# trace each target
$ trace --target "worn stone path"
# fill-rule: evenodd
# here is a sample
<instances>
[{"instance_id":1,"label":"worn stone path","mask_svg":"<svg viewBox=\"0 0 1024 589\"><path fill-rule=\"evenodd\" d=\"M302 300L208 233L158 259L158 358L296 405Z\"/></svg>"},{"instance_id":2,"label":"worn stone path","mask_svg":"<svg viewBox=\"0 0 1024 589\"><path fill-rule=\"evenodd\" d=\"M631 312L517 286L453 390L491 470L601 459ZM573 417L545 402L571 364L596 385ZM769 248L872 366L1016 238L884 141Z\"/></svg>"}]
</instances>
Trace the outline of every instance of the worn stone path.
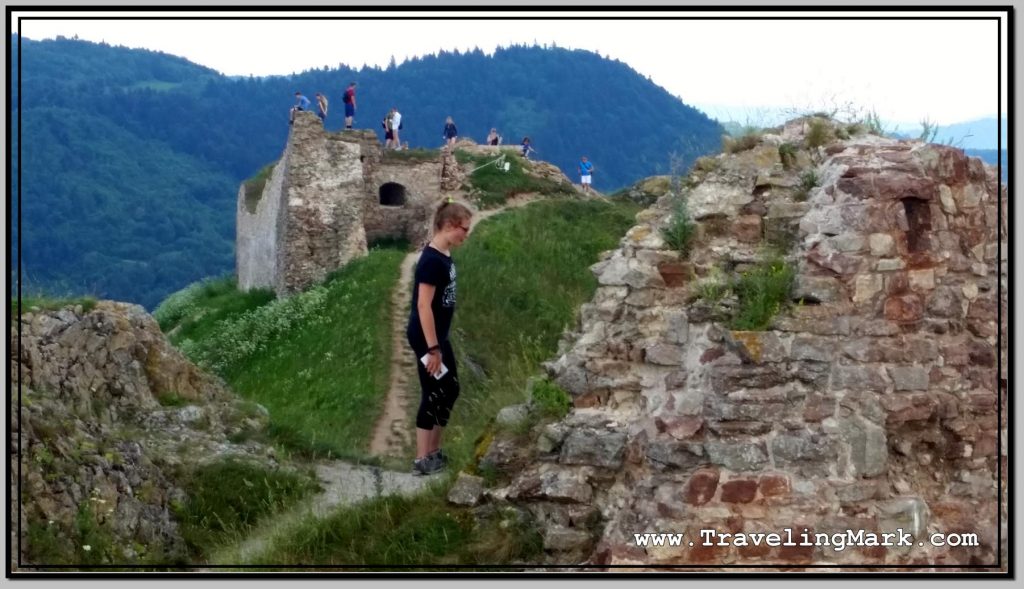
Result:
<instances>
[{"instance_id":1,"label":"worn stone path","mask_svg":"<svg viewBox=\"0 0 1024 589\"><path fill-rule=\"evenodd\" d=\"M409 421L410 403L418 403L419 388L413 356L409 353L405 332L410 309L413 272L420 253L416 251L409 254L402 260L400 277L392 293L392 352L390 384L382 415L376 424L370 446L370 455L402 456L411 446L413 426ZM502 207L481 211L474 211L471 232L481 221L506 210L523 206L539 199L539 195L532 193L513 196Z\"/></svg>"},{"instance_id":2,"label":"worn stone path","mask_svg":"<svg viewBox=\"0 0 1024 589\"><path fill-rule=\"evenodd\" d=\"M260 556L273 544L272 540L286 535L308 518L325 518L337 507L389 495L413 495L430 483L441 479L437 477L417 476L409 473L386 470L376 466L358 465L340 461L331 461L315 464L316 474L323 491L259 526L238 543L225 547L210 557L210 563L224 565L245 564Z\"/></svg>"}]
</instances>

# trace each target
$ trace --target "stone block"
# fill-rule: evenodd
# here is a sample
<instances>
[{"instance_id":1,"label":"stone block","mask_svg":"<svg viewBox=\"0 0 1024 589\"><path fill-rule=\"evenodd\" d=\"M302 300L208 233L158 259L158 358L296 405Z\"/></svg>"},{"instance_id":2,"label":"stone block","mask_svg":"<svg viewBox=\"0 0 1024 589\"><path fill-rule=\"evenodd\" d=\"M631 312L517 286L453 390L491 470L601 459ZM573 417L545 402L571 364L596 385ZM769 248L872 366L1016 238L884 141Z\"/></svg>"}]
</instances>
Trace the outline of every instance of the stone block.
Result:
<instances>
[{"instance_id":1,"label":"stone block","mask_svg":"<svg viewBox=\"0 0 1024 589\"><path fill-rule=\"evenodd\" d=\"M886 473L888 455L888 451L885 431L882 427L857 416L839 419L839 430L841 438L850 447L850 459L855 475L871 477Z\"/></svg>"},{"instance_id":2,"label":"stone block","mask_svg":"<svg viewBox=\"0 0 1024 589\"><path fill-rule=\"evenodd\" d=\"M528 407L524 404L507 406L499 410L494 420L498 425L508 427L514 427L526 421L529 416L529 412Z\"/></svg>"},{"instance_id":3,"label":"stone block","mask_svg":"<svg viewBox=\"0 0 1024 589\"><path fill-rule=\"evenodd\" d=\"M710 468L706 468L695 471L691 476L684 488L683 495L684 502L690 505L697 506L705 504L713 498L717 490L719 479L719 473L718 469Z\"/></svg>"},{"instance_id":4,"label":"stone block","mask_svg":"<svg viewBox=\"0 0 1024 589\"><path fill-rule=\"evenodd\" d=\"M657 270L661 280L661 285L670 288L675 288L683 286L692 280L694 275L692 265L681 262L662 262L657 265ZM651 286L660 286L656 281L652 281Z\"/></svg>"},{"instance_id":5,"label":"stone block","mask_svg":"<svg viewBox=\"0 0 1024 589\"><path fill-rule=\"evenodd\" d=\"M574 430L568 435L563 444L559 462L564 464L589 465L606 468L621 468L627 436L625 432L584 428L579 428Z\"/></svg>"},{"instance_id":6,"label":"stone block","mask_svg":"<svg viewBox=\"0 0 1024 589\"><path fill-rule=\"evenodd\" d=\"M597 277L599 284L606 286L628 286L635 289L664 287L665 283L662 277L656 269L635 259L622 257L618 257L599 264L604 264Z\"/></svg>"},{"instance_id":7,"label":"stone block","mask_svg":"<svg viewBox=\"0 0 1024 589\"><path fill-rule=\"evenodd\" d=\"M849 390L862 391L867 390L881 392L886 389L887 383L877 368L868 366L849 366L835 365L832 370L831 377L831 390Z\"/></svg>"},{"instance_id":8,"label":"stone block","mask_svg":"<svg viewBox=\"0 0 1024 589\"><path fill-rule=\"evenodd\" d=\"M656 439L648 444L646 451L646 457L657 468L675 467L680 468L690 468L698 465L704 461L702 448L700 444L696 443L680 441L673 439Z\"/></svg>"},{"instance_id":9,"label":"stone block","mask_svg":"<svg viewBox=\"0 0 1024 589\"><path fill-rule=\"evenodd\" d=\"M803 419L809 422L819 422L834 415L836 407L836 400L831 397L827 397L820 394L808 395L804 408Z\"/></svg>"},{"instance_id":10,"label":"stone block","mask_svg":"<svg viewBox=\"0 0 1024 589\"><path fill-rule=\"evenodd\" d=\"M722 484L722 488L721 501L728 503L748 503L754 500L758 487L758 482L753 479L738 479L728 481Z\"/></svg>"},{"instance_id":11,"label":"stone block","mask_svg":"<svg viewBox=\"0 0 1024 589\"><path fill-rule=\"evenodd\" d=\"M735 472L754 471L762 468L768 464L767 448L763 441L743 441L713 440L705 442L705 449L711 463L728 469Z\"/></svg>"},{"instance_id":12,"label":"stone block","mask_svg":"<svg viewBox=\"0 0 1024 589\"><path fill-rule=\"evenodd\" d=\"M889 256L893 254L895 250L895 240L890 234L882 233L873 233L869 235L869 247L871 254L878 257Z\"/></svg>"},{"instance_id":13,"label":"stone block","mask_svg":"<svg viewBox=\"0 0 1024 589\"><path fill-rule=\"evenodd\" d=\"M483 478L471 475L465 472L460 472L456 481L447 495L447 499L450 503L463 506L474 506L479 503L484 491L484 482Z\"/></svg>"},{"instance_id":14,"label":"stone block","mask_svg":"<svg viewBox=\"0 0 1024 589\"><path fill-rule=\"evenodd\" d=\"M782 369L768 365L740 365L738 366L721 366L714 371L711 377L711 389L717 393L725 393L743 388L752 388L765 389L784 384L791 379Z\"/></svg>"},{"instance_id":15,"label":"stone block","mask_svg":"<svg viewBox=\"0 0 1024 589\"><path fill-rule=\"evenodd\" d=\"M772 441L772 453L776 466L780 468L795 468L800 475L807 477L815 477L830 476L830 466L835 463L838 457L838 449L836 440L823 434L804 432L788 432L777 435Z\"/></svg>"},{"instance_id":16,"label":"stone block","mask_svg":"<svg viewBox=\"0 0 1024 589\"><path fill-rule=\"evenodd\" d=\"M655 422L659 432L663 432L678 440L684 440L692 438L700 431L703 425L703 420L695 416L687 416L662 417L655 418Z\"/></svg>"},{"instance_id":17,"label":"stone block","mask_svg":"<svg viewBox=\"0 0 1024 589\"><path fill-rule=\"evenodd\" d=\"M558 551L571 551L585 549L591 544L592 540L591 535L586 531L581 529L565 527L558 525L551 525L545 529L543 537L543 546L545 550Z\"/></svg>"},{"instance_id":18,"label":"stone block","mask_svg":"<svg viewBox=\"0 0 1024 589\"><path fill-rule=\"evenodd\" d=\"M820 362L829 362L833 361L835 353L835 342L828 338L813 336L803 336L797 335L793 340L791 346L790 357L799 360L808 360Z\"/></svg>"},{"instance_id":19,"label":"stone block","mask_svg":"<svg viewBox=\"0 0 1024 589\"><path fill-rule=\"evenodd\" d=\"M935 289L935 273L933 269L929 268L928 269L912 270L908 271L908 276L910 288L916 291L925 291Z\"/></svg>"},{"instance_id":20,"label":"stone block","mask_svg":"<svg viewBox=\"0 0 1024 589\"><path fill-rule=\"evenodd\" d=\"M884 258L877 261L875 269L880 272L889 272L898 270L902 270L906 268L906 262L901 258Z\"/></svg>"},{"instance_id":21,"label":"stone block","mask_svg":"<svg viewBox=\"0 0 1024 589\"><path fill-rule=\"evenodd\" d=\"M928 367L918 366L889 366L888 371L889 375L893 382L894 389L898 391L919 390L927 390L930 382Z\"/></svg>"},{"instance_id":22,"label":"stone block","mask_svg":"<svg viewBox=\"0 0 1024 589\"><path fill-rule=\"evenodd\" d=\"M741 215L736 219L732 229L733 235L738 241L748 243L759 243L763 238L762 220L760 216L756 215Z\"/></svg>"},{"instance_id":23,"label":"stone block","mask_svg":"<svg viewBox=\"0 0 1024 589\"><path fill-rule=\"evenodd\" d=\"M916 322L922 319L924 314L924 306L920 296L913 294L905 294L903 295L891 296L885 301L884 308L884 315L888 320L903 324Z\"/></svg>"},{"instance_id":24,"label":"stone block","mask_svg":"<svg viewBox=\"0 0 1024 589\"><path fill-rule=\"evenodd\" d=\"M865 240L862 234L856 233L849 232L828 238L834 248L840 252L851 253L861 252L865 245Z\"/></svg>"},{"instance_id":25,"label":"stone block","mask_svg":"<svg viewBox=\"0 0 1024 589\"><path fill-rule=\"evenodd\" d=\"M757 331L731 331L727 337L729 345L745 362L758 364L764 362L781 362L785 357L785 349L777 334L773 332Z\"/></svg>"},{"instance_id":26,"label":"stone block","mask_svg":"<svg viewBox=\"0 0 1024 589\"><path fill-rule=\"evenodd\" d=\"M681 311L669 311L665 317L666 322L665 337L665 341L671 344L686 344L689 334L689 325L687 317L685 313Z\"/></svg>"},{"instance_id":27,"label":"stone block","mask_svg":"<svg viewBox=\"0 0 1024 589\"><path fill-rule=\"evenodd\" d=\"M775 497L788 495L791 491L790 480L788 476L784 474L777 474L773 473L762 475L758 480L758 487L763 497Z\"/></svg>"},{"instance_id":28,"label":"stone block","mask_svg":"<svg viewBox=\"0 0 1024 589\"><path fill-rule=\"evenodd\" d=\"M882 290L884 283L882 275L874 273L856 275L854 283L854 289L853 302L858 303L866 302L872 300L874 296Z\"/></svg>"},{"instance_id":29,"label":"stone block","mask_svg":"<svg viewBox=\"0 0 1024 589\"><path fill-rule=\"evenodd\" d=\"M843 301L845 297L840 283L836 278L821 276L811 276L800 274L795 278L793 293L793 298L811 303L826 303Z\"/></svg>"},{"instance_id":30,"label":"stone block","mask_svg":"<svg viewBox=\"0 0 1024 589\"><path fill-rule=\"evenodd\" d=\"M536 495L528 494L524 496L561 502L572 502L585 504L589 503L593 495L593 489L584 479L584 474L578 471L554 470L540 473L536 486L531 484L527 488L536 489Z\"/></svg>"},{"instance_id":31,"label":"stone block","mask_svg":"<svg viewBox=\"0 0 1024 589\"><path fill-rule=\"evenodd\" d=\"M644 358L647 363L663 366L680 366L684 360L684 352L682 347L678 345L663 343L659 342L646 347Z\"/></svg>"}]
</instances>

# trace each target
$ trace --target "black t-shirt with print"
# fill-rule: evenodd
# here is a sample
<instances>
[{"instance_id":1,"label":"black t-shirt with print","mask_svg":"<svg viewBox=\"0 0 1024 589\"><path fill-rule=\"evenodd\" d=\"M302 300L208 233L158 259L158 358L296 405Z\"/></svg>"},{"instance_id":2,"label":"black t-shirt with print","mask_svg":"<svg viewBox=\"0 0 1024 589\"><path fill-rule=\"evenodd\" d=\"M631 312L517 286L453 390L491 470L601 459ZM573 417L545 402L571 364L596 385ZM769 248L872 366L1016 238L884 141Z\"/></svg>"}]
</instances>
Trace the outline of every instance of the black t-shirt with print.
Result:
<instances>
[{"instance_id":1,"label":"black t-shirt with print","mask_svg":"<svg viewBox=\"0 0 1024 589\"><path fill-rule=\"evenodd\" d=\"M412 303L407 333L410 343L418 350L427 348L417 307L418 301L419 284L424 283L436 286L431 305L438 344L447 340L455 308L456 298L456 269L452 258L427 245L424 249L416 266L413 286Z\"/></svg>"}]
</instances>

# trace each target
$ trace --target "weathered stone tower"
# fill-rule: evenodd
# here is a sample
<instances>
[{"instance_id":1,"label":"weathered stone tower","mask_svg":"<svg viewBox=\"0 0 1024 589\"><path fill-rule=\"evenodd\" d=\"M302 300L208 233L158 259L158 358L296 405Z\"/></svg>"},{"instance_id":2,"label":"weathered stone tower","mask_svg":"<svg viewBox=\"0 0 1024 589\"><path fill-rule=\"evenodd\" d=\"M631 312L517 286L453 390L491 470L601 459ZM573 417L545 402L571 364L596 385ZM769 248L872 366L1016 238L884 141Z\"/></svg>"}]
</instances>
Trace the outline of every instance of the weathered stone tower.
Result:
<instances>
[{"instance_id":1,"label":"weathered stone tower","mask_svg":"<svg viewBox=\"0 0 1024 589\"><path fill-rule=\"evenodd\" d=\"M244 183L239 189L237 212L236 268L239 289L272 288L280 295L292 294L324 279L328 273L367 253L367 242L386 237L404 238L415 244L428 238L430 217L442 198L441 179L458 175L444 172L444 167L458 167L450 153L424 159L382 152L375 133L365 130L332 133L324 130L318 117L307 111L296 115L284 152L263 186Z\"/></svg>"},{"instance_id":2,"label":"weathered stone tower","mask_svg":"<svg viewBox=\"0 0 1024 589\"><path fill-rule=\"evenodd\" d=\"M673 214L672 193L641 214L618 248L592 268L600 286L548 368L551 378L572 395L574 407L565 419L533 431L530 440L503 433L491 443L481 463L504 474L503 484L484 492L484 500L528 513L540 523L551 563L714 566L727 564L802 566L806 564L990 565L1006 550L1005 484L1006 480L1006 339L997 347L997 330L1006 328L1006 192L999 192L994 170L950 147L859 134L839 140L851 132L830 122L800 119L764 137L751 149L702 161L682 191L699 226L699 238L688 260L666 245L660 233ZM797 269L794 297L803 302L777 317L766 331L731 331L697 295L695 283L718 271L733 275L757 260L764 236L792 238L788 259ZM910 547L799 545L801 533L894 532L900 527L914 536ZM704 545L701 529L727 533L793 533L798 545ZM634 533L682 533L686 541L678 546L637 546ZM976 533L977 546L934 546L933 533ZM808 147L808 129L825 124L834 140ZM814 170L817 187L801 186L801 176ZM996 479L1002 459L1002 487Z\"/></svg>"}]
</instances>

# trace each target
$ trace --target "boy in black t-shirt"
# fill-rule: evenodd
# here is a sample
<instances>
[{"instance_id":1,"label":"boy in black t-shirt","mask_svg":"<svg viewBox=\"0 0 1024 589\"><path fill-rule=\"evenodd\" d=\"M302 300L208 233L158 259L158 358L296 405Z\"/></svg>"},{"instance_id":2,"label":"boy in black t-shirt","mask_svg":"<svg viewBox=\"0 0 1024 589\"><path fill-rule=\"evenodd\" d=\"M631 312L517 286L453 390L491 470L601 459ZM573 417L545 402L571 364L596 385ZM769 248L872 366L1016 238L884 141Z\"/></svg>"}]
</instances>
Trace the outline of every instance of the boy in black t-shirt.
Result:
<instances>
[{"instance_id":1,"label":"boy in black t-shirt","mask_svg":"<svg viewBox=\"0 0 1024 589\"><path fill-rule=\"evenodd\" d=\"M416 420L416 437L417 455L413 467L415 474L432 474L443 469L448 460L440 448L442 434L455 401L460 391L454 354L448 336L456 304L456 269L449 250L462 244L470 229L472 213L464 206L449 200L437 210L434 220L434 235L423 251L416 266L410 316L407 331L408 341L416 357L421 389L421 401Z\"/></svg>"}]
</instances>

